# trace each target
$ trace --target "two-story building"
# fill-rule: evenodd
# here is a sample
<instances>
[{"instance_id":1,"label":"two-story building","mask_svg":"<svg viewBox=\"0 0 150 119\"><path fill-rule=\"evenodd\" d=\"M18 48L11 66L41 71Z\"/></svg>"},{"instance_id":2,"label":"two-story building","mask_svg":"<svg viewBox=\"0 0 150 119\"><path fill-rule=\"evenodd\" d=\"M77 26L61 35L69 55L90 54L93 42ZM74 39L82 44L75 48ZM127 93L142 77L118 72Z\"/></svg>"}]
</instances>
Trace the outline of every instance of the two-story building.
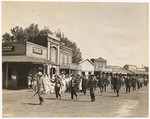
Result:
<instances>
[{"instance_id":1,"label":"two-story building","mask_svg":"<svg viewBox=\"0 0 150 119\"><path fill-rule=\"evenodd\" d=\"M81 72L81 66L78 64L72 63L72 49L67 47L63 45L60 45L60 72L62 75L62 73L71 75L69 74L80 74Z\"/></svg>"},{"instance_id":2,"label":"two-story building","mask_svg":"<svg viewBox=\"0 0 150 119\"><path fill-rule=\"evenodd\" d=\"M101 57L100 57L96 59L94 59L94 58L90 60L95 64L95 71L100 71L107 66L107 60L106 60Z\"/></svg>"},{"instance_id":3,"label":"two-story building","mask_svg":"<svg viewBox=\"0 0 150 119\"><path fill-rule=\"evenodd\" d=\"M39 71L49 75L51 77L52 77L57 74L58 76L61 72L65 72L66 74L70 74L72 73L77 74L82 71L81 70L81 66L77 64L73 64L72 61L72 49L69 48L65 46L61 46L60 43L60 39L52 35L47 35L49 36L39 36L35 38L32 42L6 42L2 43L2 70L3 84L3 88L12 88L27 87L28 83L28 82L27 78L29 74L32 74L33 76Z\"/></svg>"}]
</instances>

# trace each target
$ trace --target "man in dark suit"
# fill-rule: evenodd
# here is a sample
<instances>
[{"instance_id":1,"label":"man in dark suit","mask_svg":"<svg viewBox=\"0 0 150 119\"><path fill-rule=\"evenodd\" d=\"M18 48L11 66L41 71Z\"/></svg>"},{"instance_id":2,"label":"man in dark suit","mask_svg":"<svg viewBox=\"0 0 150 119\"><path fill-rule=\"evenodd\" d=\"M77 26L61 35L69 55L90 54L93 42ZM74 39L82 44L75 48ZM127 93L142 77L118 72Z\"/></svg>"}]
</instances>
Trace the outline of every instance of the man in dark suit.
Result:
<instances>
[{"instance_id":1,"label":"man in dark suit","mask_svg":"<svg viewBox=\"0 0 150 119\"><path fill-rule=\"evenodd\" d=\"M89 83L88 83L90 88L90 92L91 100L93 103L95 100L95 91L97 82L95 76L94 75L90 75L89 79Z\"/></svg>"},{"instance_id":2,"label":"man in dark suit","mask_svg":"<svg viewBox=\"0 0 150 119\"><path fill-rule=\"evenodd\" d=\"M84 94L85 96L86 94L87 82L87 80L84 74L82 77L82 90Z\"/></svg>"},{"instance_id":3,"label":"man in dark suit","mask_svg":"<svg viewBox=\"0 0 150 119\"><path fill-rule=\"evenodd\" d=\"M55 89L56 99L58 99L58 95L59 96L61 100L61 96L60 91L61 85L62 83L60 81L60 77L57 75L55 75L55 80L53 81L51 80L52 83L55 83Z\"/></svg>"},{"instance_id":4,"label":"man in dark suit","mask_svg":"<svg viewBox=\"0 0 150 119\"><path fill-rule=\"evenodd\" d=\"M127 78L125 79L126 89L126 93L129 92L130 93L131 84L132 84L131 76L127 75Z\"/></svg>"},{"instance_id":5,"label":"man in dark suit","mask_svg":"<svg viewBox=\"0 0 150 119\"><path fill-rule=\"evenodd\" d=\"M98 81L98 86L100 89L100 95L102 96L103 89L104 85L104 80L103 76L98 75L97 77Z\"/></svg>"},{"instance_id":6,"label":"man in dark suit","mask_svg":"<svg viewBox=\"0 0 150 119\"><path fill-rule=\"evenodd\" d=\"M117 97L119 97L119 91L121 87L121 79L119 75L115 75L114 79L115 87L115 88L117 92Z\"/></svg>"},{"instance_id":7,"label":"man in dark suit","mask_svg":"<svg viewBox=\"0 0 150 119\"><path fill-rule=\"evenodd\" d=\"M71 99L73 99L74 95L76 96L76 100L78 100L77 91L79 82L77 78L76 79L75 75L72 75L71 84Z\"/></svg>"}]
</instances>

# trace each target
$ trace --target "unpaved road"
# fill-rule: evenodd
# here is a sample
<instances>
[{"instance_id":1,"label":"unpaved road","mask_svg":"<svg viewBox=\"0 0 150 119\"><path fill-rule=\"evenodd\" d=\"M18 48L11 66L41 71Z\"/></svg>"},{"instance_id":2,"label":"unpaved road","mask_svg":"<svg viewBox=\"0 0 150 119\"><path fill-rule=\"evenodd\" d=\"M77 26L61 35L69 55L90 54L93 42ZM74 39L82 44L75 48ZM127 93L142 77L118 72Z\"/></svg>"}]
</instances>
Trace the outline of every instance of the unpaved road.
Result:
<instances>
[{"instance_id":1,"label":"unpaved road","mask_svg":"<svg viewBox=\"0 0 150 119\"><path fill-rule=\"evenodd\" d=\"M3 97L3 105L2 109L3 113L2 117L148 117L148 86L135 91L131 91L131 93L126 94L125 91L125 87L122 87L120 91L120 97L116 97L116 94L110 88L108 85L107 90L107 91L103 93L103 97L99 95L99 89L97 89L96 94L96 102L91 102L90 99L89 90L87 91L87 95L84 96L82 93L78 93L79 100L70 100L70 94L68 93L62 94L62 99L60 100L56 100L54 94L45 94L43 95L44 99L44 105L38 105L39 101L38 102L38 98L36 95L32 100L31 98L34 93L29 89L17 90L4 90L4 88L2 93Z\"/></svg>"}]
</instances>

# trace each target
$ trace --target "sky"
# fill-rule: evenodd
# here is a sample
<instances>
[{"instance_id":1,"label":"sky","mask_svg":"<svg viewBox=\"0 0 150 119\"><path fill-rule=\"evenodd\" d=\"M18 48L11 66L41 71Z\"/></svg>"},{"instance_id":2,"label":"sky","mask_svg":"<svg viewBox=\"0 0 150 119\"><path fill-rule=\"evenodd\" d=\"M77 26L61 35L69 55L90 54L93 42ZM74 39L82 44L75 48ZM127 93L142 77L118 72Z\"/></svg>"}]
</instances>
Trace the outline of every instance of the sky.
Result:
<instances>
[{"instance_id":1,"label":"sky","mask_svg":"<svg viewBox=\"0 0 150 119\"><path fill-rule=\"evenodd\" d=\"M90 58L88 59L101 57L107 60L107 65L114 65L123 66L126 64L133 64L139 67L148 66L148 59L149 55L148 53L149 49L148 28L148 3L117 3L106 2L108 3L100 2L95 3L89 2L84 3L78 2L74 2L76 3L70 2L6 2L2 1L2 35L6 32L10 33L10 29L16 26L19 26L24 28L28 27L32 23L39 24L39 29L43 29L47 25L51 31L55 31L59 29L72 41L74 41L81 50L83 59Z\"/></svg>"}]
</instances>

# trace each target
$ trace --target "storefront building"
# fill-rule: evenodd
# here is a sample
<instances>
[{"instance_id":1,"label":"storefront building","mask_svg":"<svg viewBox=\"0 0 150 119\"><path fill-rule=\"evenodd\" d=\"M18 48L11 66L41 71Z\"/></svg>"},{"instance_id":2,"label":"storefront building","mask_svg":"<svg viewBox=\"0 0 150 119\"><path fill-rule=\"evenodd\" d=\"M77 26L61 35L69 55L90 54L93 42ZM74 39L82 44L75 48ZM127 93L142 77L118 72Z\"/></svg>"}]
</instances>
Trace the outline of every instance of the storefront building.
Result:
<instances>
[{"instance_id":1,"label":"storefront building","mask_svg":"<svg viewBox=\"0 0 150 119\"><path fill-rule=\"evenodd\" d=\"M44 73L46 73L46 65L53 64L55 64L49 60L47 60L47 48L43 46L38 45L30 42L11 42L9 43L3 43L2 46L2 72L3 84L3 88L12 88L27 87L28 83L28 82L27 78L29 74L35 75L38 71L40 71Z\"/></svg>"}]
</instances>

